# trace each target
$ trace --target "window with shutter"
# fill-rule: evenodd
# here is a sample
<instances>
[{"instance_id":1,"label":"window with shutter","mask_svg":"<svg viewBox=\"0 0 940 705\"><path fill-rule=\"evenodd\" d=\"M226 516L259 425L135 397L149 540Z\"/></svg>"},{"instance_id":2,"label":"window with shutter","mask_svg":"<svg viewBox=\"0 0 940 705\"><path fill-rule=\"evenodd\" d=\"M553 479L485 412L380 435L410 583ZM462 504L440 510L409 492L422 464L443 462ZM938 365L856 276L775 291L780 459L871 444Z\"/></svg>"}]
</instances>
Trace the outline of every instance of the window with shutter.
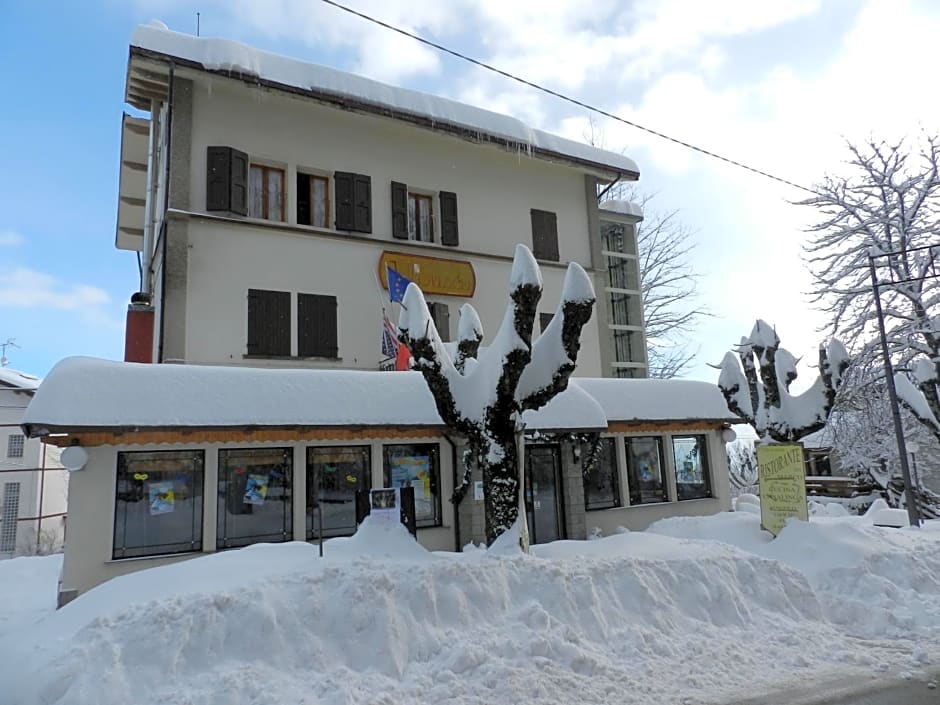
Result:
<instances>
[{"instance_id":1,"label":"window with shutter","mask_svg":"<svg viewBox=\"0 0 940 705\"><path fill-rule=\"evenodd\" d=\"M451 339L450 335L449 310L447 304L436 302L429 303L430 313L442 341L448 343Z\"/></svg>"},{"instance_id":2,"label":"window with shutter","mask_svg":"<svg viewBox=\"0 0 940 705\"><path fill-rule=\"evenodd\" d=\"M299 293L298 298L298 357L317 357L338 358L337 323L337 299L333 296Z\"/></svg>"},{"instance_id":3,"label":"window with shutter","mask_svg":"<svg viewBox=\"0 0 940 705\"><path fill-rule=\"evenodd\" d=\"M290 311L291 305L291 293L287 292L248 289L247 355L289 357L291 353Z\"/></svg>"},{"instance_id":4,"label":"window with shutter","mask_svg":"<svg viewBox=\"0 0 940 705\"><path fill-rule=\"evenodd\" d=\"M335 227L339 230L354 230L353 213L354 185L353 187L354 174L345 172L335 172L334 178L336 205L336 214Z\"/></svg>"},{"instance_id":5,"label":"window with shutter","mask_svg":"<svg viewBox=\"0 0 940 705\"><path fill-rule=\"evenodd\" d=\"M284 169L254 164L250 167L249 190L249 215L254 218L280 221L284 221Z\"/></svg>"},{"instance_id":6,"label":"window with shutter","mask_svg":"<svg viewBox=\"0 0 940 705\"><path fill-rule=\"evenodd\" d=\"M553 261L559 261L557 225L557 215L553 212L531 209L531 215L533 242L533 254L538 259Z\"/></svg>"},{"instance_id":7,"label":"window with shutter","mask_svg":"<svg viewBox=\"0 0 940 705\"><path fill-rule=\"evenodd\" d=\"M246 153L224 146L208 146L207 154L206 210L230 212L241 215L248 215L248 157Z\"/></svg>"},{"instance_id":8,"label":"window with shutter","mask_svg":"<svg viewBox=\"0 0 940 705\"><path fill-rule=\"evenodd\" d=\"M336 205L336 218L335 225L336 229L368 233L372 232L371 205L371 179L368 175L364 175L345 172L335 172L334 178Z\"/></svg>"},{"instance_id":9,"label":"window with shutter","mask_svg":"<svg viewBox=\"0 0 940 705\"><path fill-rule=\"evenodd\" d=\"M357 174L354 178L354 207L353 230L359 232L368 233L372 233L371 202L371 178L366 175Z\"/></svg>"},{"instance_id":10,"label":"window with shutter","mask_svg":"<svg viewBox=\"0 0 940 705\"><path fill-rule=\"evenodd\" d=\"M447 246L459 246L457 206L456 193L441 191L439 195L440 200L441 222L441 244Z\"/></svg>"},{"instance_id":11,"label":"window with shutter","mask_svg":"<svg viewBox=\"0 0 940 705\"><path fill-rule=\"evenodd\" d=\"M323 228L329 228L329 212L330 208L329 193L329 177L297 172L297 224L308 225Z\"/></svg>"}]
</instances>

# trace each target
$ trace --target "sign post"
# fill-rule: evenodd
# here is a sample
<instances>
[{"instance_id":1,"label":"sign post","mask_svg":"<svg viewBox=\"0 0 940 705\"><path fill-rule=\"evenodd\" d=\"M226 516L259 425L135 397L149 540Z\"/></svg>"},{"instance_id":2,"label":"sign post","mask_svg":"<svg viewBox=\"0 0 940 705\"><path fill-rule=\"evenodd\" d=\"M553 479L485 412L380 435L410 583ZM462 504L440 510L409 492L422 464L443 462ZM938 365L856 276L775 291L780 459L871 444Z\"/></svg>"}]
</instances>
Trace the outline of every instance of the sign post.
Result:
<instances>
[{"instance_id":1,"label":"sign post","mask_svg":"<svg viewBox=\"0 0 940 705\"><path fill-rule=\"evenodd\" d=\"M761 513L761 526L776 537L783 528L788 518L797 518L803 521L808 521L808 510L806 498L806 487L802 444L781 444L759 445L757 451Z\"/></svg>"}]
</instances>

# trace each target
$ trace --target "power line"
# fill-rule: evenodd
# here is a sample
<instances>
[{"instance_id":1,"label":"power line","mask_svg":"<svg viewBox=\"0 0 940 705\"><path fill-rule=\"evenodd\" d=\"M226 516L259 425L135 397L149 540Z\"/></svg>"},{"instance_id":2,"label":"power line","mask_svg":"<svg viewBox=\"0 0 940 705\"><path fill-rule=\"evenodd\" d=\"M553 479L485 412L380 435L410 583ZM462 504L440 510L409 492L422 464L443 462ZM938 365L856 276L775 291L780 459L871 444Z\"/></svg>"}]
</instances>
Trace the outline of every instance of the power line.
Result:
<instances>
[{"instance_id":1,"label":"power line","mask_svg":"<svg viewBox=\"0 0 940 705\"><path fill-rule=\"evenodd\" d=\"M700 153L783 184L817 195L817 192L810 188L743 163L644 126L632 121L513 74L388 23L339 3L334 0L322 0L322 2L407 37L445 53L562 100Z\"/></svg>"}]
</instances>

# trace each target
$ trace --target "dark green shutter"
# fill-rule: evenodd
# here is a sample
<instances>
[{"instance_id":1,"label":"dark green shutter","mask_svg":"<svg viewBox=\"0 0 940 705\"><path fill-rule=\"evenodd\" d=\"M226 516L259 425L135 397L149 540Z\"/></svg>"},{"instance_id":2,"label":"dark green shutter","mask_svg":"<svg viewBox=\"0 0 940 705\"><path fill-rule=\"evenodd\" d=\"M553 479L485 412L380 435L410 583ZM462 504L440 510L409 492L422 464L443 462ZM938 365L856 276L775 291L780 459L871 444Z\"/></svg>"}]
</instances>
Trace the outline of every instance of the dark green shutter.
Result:
<instances>
[{"instance_id":1,"label":"dark green shutter","mask_svg":"<svg viewBox=\"0 0 940 705\"><path fill-rule=\"evenodd\" d=\"M310 294L298 294L298 356L303 357L321 357L338 358L337 329L337 299L333 296Z\"/></svg>"},{"instance_id":2,"label":"dark green shutter","mask_svg":"<svg viewBox=\"0 0 940 705\"><path fill-rule=\"evenodd\" d=\"M409 236L408 229L408 222L407 205L408 207L407 185L402 183L392 181L391 187L392 234L394 238L407 240Z\"/></svg>"},{"instance_id":3,"label":"dark green shutter","mask_svg":"<svg viewBox=\"0 0 940 705\"><path fill-rule=\"evenodd\" d=\"M247 215L248 193L248 155L230 147L218 146L208 146L207 154L206 210L230 212L242 215Z\"/></svg>"},{"instance_id":4,"label":"dark green shutter","mask_svg":"<svg viewBox=\"0 0 940 705\"><path fill-rule=\"evenodd\" d=\"M286 357L290 356L291 335L290 330L290 315L291 293L285 292L249 289L248 297L247 354L252 355L281 356Z\"/></svg>"},{"instance_id":5,"label":"dark green shutter","mask_svg":"<svg viewBox=\"0 0 940 705\"><path fill-rule=\"evenodd\" d=\"M449 307L443 303L434 302L429 304L430 313L442 341L445 342L450 342Z\"/></svg>"},{"instance_id":6,"label":"dark green shutter","mask_svg":"<svg viewBox=\"0 0 940 705\"><path fill-rule=\"evenodd\" d=\"M441 244L447 246L458 246L459 242L458 231L457 202L457 198L455 193L441 191L439 195L440 200L441 218Z\"/></svg>"},{"instance_id":7,"label":"dark green shutter","mask_svg":"<svg viewBox=\"0 0 940 705\"><path fill-rule=\"evenodd\" d=\"M334 176L334 183L336 203L336 209L335 227L339 230L354 230L354 174L345 172L336 172Z\"/></svg>"},{"instance_id":8,"label":"dark green shutter","mask_svg":"<svg viewBox=\"0 0 940 705\"><path fill-rule=\"evenodd\" d=\"M354 177L354 214L353 218L354 224L353 230L365 233L372 233L371 204L371 178L366 175L356 174Z\"/></svg>"},{"instance_id":9,"label":"dark green shutter","mask_svg":"<svg viewBox=\"0 0 940 705\"><path fill-rule=\"evenodd\" d=\"M231 153L230 190L230 212L244 216L248 214L248 189L249 159L246 153L233 149Z\"/></svg>"},{"instance_id":10,"label":"dark green shutter","mask_svg":"<svg viewBox=\"0 0 940 705\"><path fill-rule=\"evenodd\" d=\"M554 261L559 261L557 226L557 218L554 212L532 209L531 214L533 245L533 254L538 259Z\"/></svg>"},{"instance_id":11,"label":"dark green shutter","mask_svg":"<svg viewBox=\"0 0 940 705\"><path fill-rule=\"evenodd\" d=\"M297 175L297 224L312 225L312 212L310 175L298 172Z\"/></svg>"}]
</instances>

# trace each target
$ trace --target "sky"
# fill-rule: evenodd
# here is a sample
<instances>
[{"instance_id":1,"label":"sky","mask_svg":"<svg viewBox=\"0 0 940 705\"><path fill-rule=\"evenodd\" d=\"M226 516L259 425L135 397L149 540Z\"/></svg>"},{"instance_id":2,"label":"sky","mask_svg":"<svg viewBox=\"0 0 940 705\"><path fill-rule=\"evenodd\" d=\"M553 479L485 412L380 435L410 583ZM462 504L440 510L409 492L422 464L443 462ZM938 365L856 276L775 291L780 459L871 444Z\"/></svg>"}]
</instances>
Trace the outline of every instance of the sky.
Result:
<instances>
[{"instance_id":1,"label":"sky","mask_svg":"<svg viewBox=\"0 0 940 705\"><path fill-rule=\"evenodd\" d=\"M317 0L131 0L87 0L83 2L5 2L0 30L0 73L5 95L0 112L0 311L0 342L15 340L5 351L11 367L43 376L61 358L75 354L121 359L126 304L139 285L136 255L114 249L121 113L129 38L135 25L157 18L174 30L195 33L198 11L201 35L227 37L264 49L515 115L534 126L584 141L593 133L605 148L630 155L640 164L640 191L653 195L649 210L676 211L695 241L694 267L701 274L699 303L712 313L691 336L699 354L687 377L717 381L716 363L761 318L775 326L786 348L812 362L826 322L810 305L811 277L801 255L806 229L817 217L810 208L792 204L808 194L731 166L534 91L354 17ZM844 170L846 140L893 139L936 129L940 114L940 95L925 81L934 66L934 38L940 34L940 3L910 0L714 0L600 1L567 0L347 0L352 7L638 123L806 186Z\"/></svg>"}]
</instances>

